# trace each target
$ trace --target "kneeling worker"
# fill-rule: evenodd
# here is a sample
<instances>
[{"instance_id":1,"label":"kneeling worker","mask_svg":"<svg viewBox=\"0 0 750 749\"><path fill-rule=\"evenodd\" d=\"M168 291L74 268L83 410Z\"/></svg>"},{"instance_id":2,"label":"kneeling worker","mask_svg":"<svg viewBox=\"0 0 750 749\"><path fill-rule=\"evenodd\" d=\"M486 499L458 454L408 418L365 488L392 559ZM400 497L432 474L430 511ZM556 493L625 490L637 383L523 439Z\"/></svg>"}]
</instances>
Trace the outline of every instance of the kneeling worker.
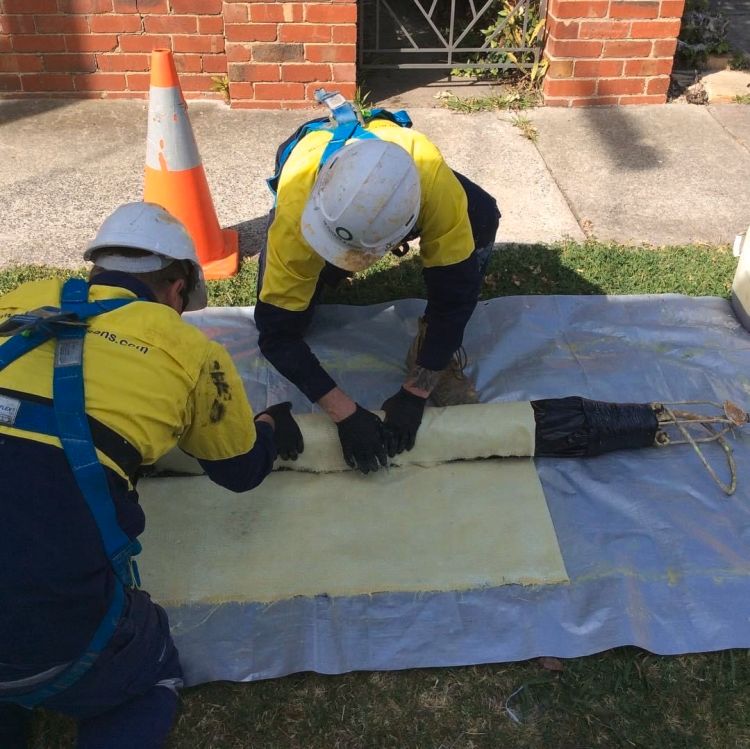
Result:
<instances>
[{"instance_id":1,"label":"kneeling worker","mask_svg":"<svg viewBox=\"0 0 750 749\"><path fill-rule=\"evenodd\" d=\"M304 124L277 151L275 176L268 183L276 194L276 204L270 216L265 246L261 253L255 314L260 350L273 366L330 416L337 426L345 460L365 473L386 464L386 457L412 448L428 397L437 406L477 401L476 391L464 375L460 352L465 327L473 312L493 246L500 215L493 197L448 167L437 148L424 135L413 130L406 114L374 110L366 121L340 95L320 95L332 110L333 123L324 118ZM334 285L354 272L363 270L391 251L398 255L405 241L418 237L428 300L420 330L407 359L407 375L402 387L383 404L385 422L358 404L335 384L303 339L325 285Z\"/></svg>"},{"instance_id":2,"label":"kneeling worker","mask_svg":"<svg viewBox=\"0 0 750 749\"><path fill-rule=\"evenodd\" d=\"M227 350L179 317L183 311L203 308L207 302L203 274L191 239L180 223L156 204L134 203L121 206L105 221L84 256L95 263L88 281L54 279L27 283L0 298L0 471L2 475L0 542L0 745L5 749L25 748L30 709L38 705L77 718L80 749L161 748L174 719L182 673L165 612L140 589L134 559L146 521L135 488L137 472L177 445L198 459L211 480L238 493L254 488L270 473L277 451L290 457L302 450L301 435L286 403L276 405L254 418L241 381Z\"/></svg>"}]
</instances>

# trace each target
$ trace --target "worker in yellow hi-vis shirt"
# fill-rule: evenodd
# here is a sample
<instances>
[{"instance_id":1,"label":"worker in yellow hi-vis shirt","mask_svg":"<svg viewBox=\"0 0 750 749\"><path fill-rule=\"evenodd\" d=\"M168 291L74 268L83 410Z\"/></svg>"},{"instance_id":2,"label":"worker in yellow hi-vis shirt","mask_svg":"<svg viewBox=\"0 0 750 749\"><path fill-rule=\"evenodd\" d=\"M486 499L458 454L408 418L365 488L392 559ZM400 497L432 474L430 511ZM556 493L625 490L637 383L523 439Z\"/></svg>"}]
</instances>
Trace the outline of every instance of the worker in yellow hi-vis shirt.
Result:
<instances>
[{"instance_id":1,"label":"worker in yellow hi-vis shirt","mask_svg":"<svg viewBox=\"0 0 750 749\"><path fill-rule=\"evenodd\" d=\"M315 95L330 107L332 116L303 124L277 151L276 174L268 181L277 201L270 216L265 247L261 253L255 318L261 351L276 368L335 421L345 460L365 473L387 464L387 457L412 448L428 397L437 406L477 401L476 391L465 376L461 345L465 327L473 312L492 249L500 217L495 199L465 177L449 168L436 146L426 136L412 129L406 112L372 111L366 119L339 95L322 91ZM399 255L406 241L418 237L428 300L418 335L407 356L407 376L400 390L383 404L385 423L338 388L303 339L324 286L332 285L375 262L389 252Z\"/></svg>"},{"instance_id":2,"label":"worker in yellow hi-vis shirt","mask_svg":"<svg viewBox=\"0 0 750 749\"><path fill-rule=\"evenodd\" d=\"M192 241L182 225L158 205L132 202L117 209L104 223L84 256L95 263L88 279L50 280L25 283L0 299L0 515L0 747L25 747L29 711L38 705L78 719L80 748L161 747L175 716L182 671L164 611L141 590L135 560L146 521L135 490L139 467L153 463L176 445L197 458L212 481L239 493L256 487L271 470L277 454L293 459L303 448L301 434L285 402L254 416L229 352L180 317L183 311L203 308L207 302L203 275Z\"/></svg>"}]
</instances>

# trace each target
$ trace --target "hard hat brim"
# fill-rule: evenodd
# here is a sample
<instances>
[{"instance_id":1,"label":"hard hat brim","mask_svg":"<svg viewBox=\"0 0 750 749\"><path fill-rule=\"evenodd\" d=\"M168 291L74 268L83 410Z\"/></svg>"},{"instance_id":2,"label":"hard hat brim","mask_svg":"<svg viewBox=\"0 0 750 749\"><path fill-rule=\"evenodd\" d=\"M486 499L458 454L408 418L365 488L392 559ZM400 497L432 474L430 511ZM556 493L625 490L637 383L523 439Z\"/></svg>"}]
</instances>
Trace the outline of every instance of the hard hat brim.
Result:
<instances>
[{"instance_id":1,"label":"hard hat brim","mask_svg":"<svg viewBox=\"0 0 750 749\"><path fill-rule=\"evenodd\" d=\"M161 270L175 261L170 258L150 253L142 256L131 256L120 254L115 250L104 248L92 252L90 258L96 266L105 270L119 271L129 273L147 273Z\"/></svg>"}]
</instances>

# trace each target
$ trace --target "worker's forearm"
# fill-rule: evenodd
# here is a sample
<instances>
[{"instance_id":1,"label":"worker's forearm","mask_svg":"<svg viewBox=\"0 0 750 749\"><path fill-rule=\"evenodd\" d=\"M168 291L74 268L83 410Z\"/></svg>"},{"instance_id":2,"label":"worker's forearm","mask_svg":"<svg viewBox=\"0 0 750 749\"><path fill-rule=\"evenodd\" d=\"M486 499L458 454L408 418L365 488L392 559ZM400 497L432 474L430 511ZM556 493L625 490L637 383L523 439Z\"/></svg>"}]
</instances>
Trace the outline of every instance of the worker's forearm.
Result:
<instances>
[{"instance_id":1,"label":"worker's forearm","mask_svg":"<svg viewBox=\"0 0 750 749\"><path fill-rule=\"evenodd\" d=\"M291 312L260 302L256 305L255 318L259 333L259 346L263 354L278 372L300 389L311 402L316 402L324 395L336 387L336 383L325 370L304 340L303 334L311 319L311 311Z\"/></svg>"},{"instance_id":2,"label":"worker's forearm","mask_svg":"<svg viewBox=\"0 0 750 749\"><path fill-rule=\"evenodd\" d=\"M337 423L350 416L356 411L356 403L338 387L335 387L319 399L317 403L328 415L333 421Z\"/></svg>"},{"instance_id":3,"label":"worker's forearm","mask_svg":"<svg viewBox=\"0 0 750 749\"><path fill-rule=\"evenodd\" d=\"M258 422L262 422L268 424L275 429L275 423L274 419L268 413L263 413L255 418L256 425Z\"/></svg>"},{"instance_id":4,"label":"worker's forearm","mask_svg":"<svg viewBox=\"0 0 750 749\"><path fill-rule=\"evenodd\" d=\"M298 388L312 402L316 402L324 394L336 386L335 382L323 368L317 358L302 339L282 339L270 340L265 337L261 337L260 342L261 351L276 370Z\"/></svg>"},{"instance_id":5,"label":"worker's forearm","mask_svg":"<svg viewBox=\"0 0 750 749\"><path fill-rule=\"evenodd\" d=\"M441 376L443 371L437 371L426 369L417 365L412 369L403 385L405 390L421 398L428 398Z\"/></svg>"},{"instance_id":6,"label":"worker's forearm","mask_svg":"<svg viewBox=\"0 0 750 749\"><path fill-rule=\"evenodd\" d=\"M236 457L222 460L209 460L199 459L200 464L212 481L234 492L241 492L248 491L260 484L267 475L271 472L276 455L273 427L261 416L256 421L256 442L248 452Z\"/></svg>"}]
</instances>

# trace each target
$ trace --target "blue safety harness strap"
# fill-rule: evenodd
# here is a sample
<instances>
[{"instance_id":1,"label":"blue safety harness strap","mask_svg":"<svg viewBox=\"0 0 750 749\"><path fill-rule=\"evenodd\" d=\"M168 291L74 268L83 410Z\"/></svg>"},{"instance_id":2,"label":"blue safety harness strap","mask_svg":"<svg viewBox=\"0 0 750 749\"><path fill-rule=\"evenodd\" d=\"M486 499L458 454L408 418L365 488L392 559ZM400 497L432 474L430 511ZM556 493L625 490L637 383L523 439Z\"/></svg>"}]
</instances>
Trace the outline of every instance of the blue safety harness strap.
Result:
<instances>
[{"instance_id":1,"label":"blue safety harness strap","mask_svg":"<svg viewBox=\"0 0 750 749\"><path fill-rule=\"evenodd\" d=\"M86 328L81 326L64 326L57 332L53 382L53 402L60 440L76 480L100 531L105 551L121 584L131 587L137 584L137 570L132 567L131 557L142 550L139 542L133 541L123 532L118 523L105 472L97 456L86 415L83 370L83 347ZM91 305L87 302L88 286L82 279L70 279L63 287L61 306L63 313L73 312L80 321L91 316Z\"/></svg>"},{"instance_id":2,"label":"blue safety harness strap","mask_svg":"<svg viewBox=\"0 0 750 749\"><path fill-rule=\"evenodd\" d=\"M52 399L0 387L0 424L5 424L24 431L55 437L59 435ZM125 438L102 422L88 415L88 419L94 444L98 452L108 457L130 481L132 485L136 484L139 469L144 461L137 448Z\"/></svg>"},{"instance_id":3,"label":"blue safety harness strap","mask_svg":"<svg viewBox=\"0 0 750 749\"><path fill-rule=\"evenodd\" d=\"M31 332L17 334L0 346L0 370L4 369L8 365L28 352L54 337L55 333L51 330L38 330Z\"/></svg>"},{"instance_id":4,"label":"blue safety harness strap","mask_svg":"<svg viewBox=\"0 0 750 749\"><path fill-rule=\"evenodd\" d=\"M83 320L121 307L135 300L127 299L108 299L80 306L74 321L67 315L57 314L53 320L45 316L36 318L36 323L31 323L35 313L15 314L8 322L21 318L25 324L20 333L16 333L0 346L0 371L17 359L57 335L59 330L75 326L83 329L86 324ZM59 437L59 432L52 402L46 403L40 398L26 397L21 393L0 388L0 423L31 432ZM94 439L94 443L128 475L132 481L141 459L137 450L124 439L101 423L93 423L100 440ZM12 419L7 415L12 412Z\"/></svg>"},{"instance_id":5,"label":"blue safety harness strap","mask_svg":"<svg viewBox=\"0 0 750 749\"><path fill-rule=\"evenodd\" d=\"M356 138L361 140L368 139L378 139L376 135L362 127L359 122L355 120L354 123L346 123L340 124L334 129L332 137L328 142L321 157L318 168L322 167L332 156L346 144L349 139Z\"/></svg>"},{"instance_id":6,"label":"blue safety harness strap","mask_svg":"<svg viewBox=\"0 0 750 749\"><path fill-rule=\"evenodd\" d=\"M86 327L78 323L70 323L50 322L42 318L37 325L11 337L0 346L0 370L36 347L57 336L59 328L68 325L76 325L80 327ZM109 299L85 304L80 310L83 315L81 321L94 316L114 310L136 300L132 299ZM85 284L81 279L70 279L70 281L80 281Z\"/></svg>"},{"instance_id":7,"label":"blue safety harness strap","mask_svg":"<svg viewBox=\"0 0 750 749\"><path fill-rule=\"evenodd\" d=\"M51 338L56 338L53 384L53 406L58 435L76 481L97 525L105 551L117 578L109 606L82 656L50 683L31 692L4 698L26 707L32 707L74 684L91 666L110 639L122 614L126 588L140 584L135 563L131 558L141 550L139 542L131 540L120 528L104 470L97 457L86 412L83 370L83 346L87 319L123 306L135 300L127 299L88 303L88 285L83 279L69 279L63 286L60 311L69 318L64 322L40 320L38 325L15 335L0 347L0 369ZM34 408L25 410L33 421Z\"/></svg>"},{"instance_id":8,"label":"blue safety harness strap","mask_svg":"<svg viewBox=\"0 0 750 749\"><path fill-rule=\"evenodd\" d=\"M339 150L352 138L365 139L378 137L376 134L366 129L366 125L377 119L386 119L402 127L411 128L412 122L405 110L393 112L380 108L372 109L364 120L365 126L360 123L351 104L339 107L334 111L335 120L332 122L328 117L315 119L302 125L289 139L278 157L275 175L265 180L275 199L278 191L278 187L283 167L296 145L308 134L315 131L323 130L332 131L332 136L324 150L318 165L318 170L335 153Z\"/></svg>"}]
</instances>

